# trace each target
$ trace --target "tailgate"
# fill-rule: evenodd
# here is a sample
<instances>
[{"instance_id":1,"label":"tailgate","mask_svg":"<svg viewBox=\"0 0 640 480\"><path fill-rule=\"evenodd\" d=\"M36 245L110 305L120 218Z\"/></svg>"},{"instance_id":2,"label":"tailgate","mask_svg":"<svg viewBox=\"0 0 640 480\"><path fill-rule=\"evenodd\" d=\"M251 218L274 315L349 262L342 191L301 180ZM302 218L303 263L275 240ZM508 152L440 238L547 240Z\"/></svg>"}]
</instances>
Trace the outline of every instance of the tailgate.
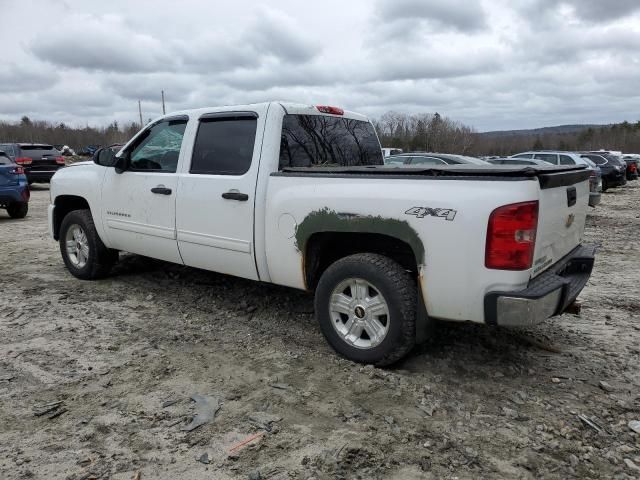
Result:
<instances>
[{"instance_id":1,"label":"tailgate","mask_svg":"<svg viewBox=\"0 0 640 480\"><path fill-rule=\"evenodd\" d=\"M589 183L590 171L586 169L538 175L540 189L538 226L532 271L531 277L535 277L557 262L579 245L582 241L588 207L589 195Z\"/></svg>"}]
</instances>

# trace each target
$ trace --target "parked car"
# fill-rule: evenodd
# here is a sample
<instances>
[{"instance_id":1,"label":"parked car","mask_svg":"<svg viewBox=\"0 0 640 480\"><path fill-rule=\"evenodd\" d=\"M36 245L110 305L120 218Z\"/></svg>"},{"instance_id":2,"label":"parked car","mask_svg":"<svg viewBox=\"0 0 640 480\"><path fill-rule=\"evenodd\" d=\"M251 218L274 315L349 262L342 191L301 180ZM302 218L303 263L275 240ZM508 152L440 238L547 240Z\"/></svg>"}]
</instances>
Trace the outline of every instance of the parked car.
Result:
<instances>
[{"instance_id":1,"label":"parked car","mask_svg":"<svg viewBox=\"0 0 640 480\"><path fill-rule=\"evenodd\" d=\"M638 165L640 162L640 155L634 155L626 154L622 156L622 160L626 163L627 167L626 174L627 172L627 180L637 180L639 175L638 169Z\"/></svg>"},{"instance_id":2,"label":"parked car","mask_svg":"<svg viewBox=\"0 0 640 480\"><path fill-rule=\"evenodd\" d=\"M24 218L28 212L28 202L30 197L30 193L27 179L24 172L24 168L16 164L4 151L0 151L0 208L5 209L11 218Z\"/></svg>"},{"instance_id":3,"label":"parked car","mask_svg":"<svg viewBox=\"0 0 640 480\"><path fill-rule=\"evenodd\" d=\"M621 186L626 184L625 169L619 162L612 158L608 158L605 154L583 153L582 152L581 157L590 160L600 168L602 179L602 191L605 192L610 188Z\"/></svg>"},{"instance_id":4,"label":"parked car","mask_svg":"<svg viewBox=\"0 0 640 480\"><path fill-rule=\"evenodd\" d=\"M107 275L122 250L194 267L315 292L315 311L322 332L335 351L354 361L387 366L405 356L424 337L433 318L496 325L531 325L562 312L573 302L589 278L594 259L594 248L581 244L587 211L589 171L576 168L532 168L521 176L512 167L445 165L400 169L386 166L374 127L366 117L334 107L274 102L261 104L188 110L157 118L137 134L115 155L112 149L103 149L94 162L80 162L56 173L52 181L48 219L52 237L58 241L65 266L76 278L93 279Z\"/></svg>"},{"instance_id":5,"label":"parked car","mask_svg":"<svg viewBox=\"0 0 640 480\"><path fill-rule=\"evenodd\" d=\"M403 153L403 150L398 148L392 148L384 147L382 148L383 156L387 157L391 155L395 155Z\"/></svg>"},{"instance_id":6,"label":"parked car","mask_svg":"<svg viewBox=\"0 0 640 480\"><path fill-rule=\"evenodd\" d=\"M385 163L389 165L423 166L428 165L453 165L468 164L488 166L488 163L478 158L468 156L452 154L429 153L423 152L413 152L394 155L385 158Z\"/></svg>"},{"instance_id":7,"label":"parked car","mask_svg":"<svg viewBox=\"0 0 640 480\"><path fill-rule=\"evenodd\" d=\"M590 160L581 156L581 154L575 152L561 151L545 150L543 151L531 151L520 153L513 155L509 158L541 160L554 165L584 165L592 171L590 182L590 206L594 207L600 203L601 197L601 192L603 191L602 174L597 165Z\"/></svg>"},{"instance_id":8,"label":"parked car","mask_svg":"<svg viewBox=\"0 0 640 480\"><path fill-rule=\"evenodd\" d=\"M634 161L633 159L628 160L624 158L623 152L618 151L604 150L602 149L600 150L588 152L591 153L598 154L606 156L608 158L612 158L615 160L614 163L618 163L624 168L625 172L625 180L638 180L638 160Z\"/></svg>"},{"instance_id":9,"label":"parked car","mask_svg":"<svg viewBox=\"0 0 640 480\"><path fill-rule=\"evenodd\" d=\"M5 144L0 144L0 150L4 151L17 164L23 167L29 183L40 182L48 183L57 170L65 166L65 161L60 152L51 145L46 144L24 143L9 143Z\"/></svg>"}]
</instances>

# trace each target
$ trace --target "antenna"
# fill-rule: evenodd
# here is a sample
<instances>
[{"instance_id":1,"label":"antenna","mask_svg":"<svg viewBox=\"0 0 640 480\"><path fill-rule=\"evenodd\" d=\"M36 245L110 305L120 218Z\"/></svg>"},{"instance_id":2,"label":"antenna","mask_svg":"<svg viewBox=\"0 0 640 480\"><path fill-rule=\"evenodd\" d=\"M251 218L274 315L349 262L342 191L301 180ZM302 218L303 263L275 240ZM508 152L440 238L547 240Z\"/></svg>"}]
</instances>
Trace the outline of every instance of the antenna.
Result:
<instances>
[{"instance_id":1,"label":"antenna","mask_svg":"<svg viewBox=\"0 0 640 480\"><path fill-rule=\"evenodd\" d=\"M140 125L142 129L143 126L143 120L142 116L141 101L139 100L138 99L139 116L140 120Z\"/></svg>"},{"instance_id":2,"label":"antenna","mask_svg":"<svg viewBox=\"0 0 640 480\"><path fill-rule=\"evenodd\" d=\"M165 107L165 103L164 90L161 90L162 106L162 110L164 116L166 113Z\"/></svg>"}]
</instances>

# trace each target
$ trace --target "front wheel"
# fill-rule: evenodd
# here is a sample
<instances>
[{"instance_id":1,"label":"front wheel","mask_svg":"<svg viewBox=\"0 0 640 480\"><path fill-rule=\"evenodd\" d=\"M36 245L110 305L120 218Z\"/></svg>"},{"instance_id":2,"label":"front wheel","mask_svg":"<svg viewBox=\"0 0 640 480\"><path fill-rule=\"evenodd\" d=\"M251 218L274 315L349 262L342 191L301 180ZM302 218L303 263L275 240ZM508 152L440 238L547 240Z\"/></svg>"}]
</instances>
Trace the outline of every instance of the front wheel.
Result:
<instances>
[{"instance_id":1,"label":"front wheel","mask_svg":"<svg viewBox=\"0 0 640 480\"><path fill-rule=\"evenodd\" d=\"M28 212L28 203L24 202L15 202L7 205L7 212L11 218L20 219L25 218Z\"/></svg>"},{"instance_id":2,"label":"front wheel","mask_svg":"<svg viewBox=\"0 0 640 480\"><path fill-rule=\"evenodd\" d=\"M76 210L67 214L62 221L60 229L59 242L62 257L67 268L73 275L80 279L91 280L101 278L108 274L118 258L118 252L107 248L100 239L94 224L90 211L86 210Z\"/></svg>"},{"instance_id":3,"label":"front wheel","mask_svg":"<svg viewBox=\"0 0 640 480\"><path fill-rule=\"evenodd\" d=\"M334 262L322 275L315 293L315 310L322 332L329 343L339 354L353 361L381 366L389 365L399 360L409 353L415 344L417 291L415 282L409 273L396 262L389 258L378 254L364 253L349 256Z\"/></svg>"}]
</instances>

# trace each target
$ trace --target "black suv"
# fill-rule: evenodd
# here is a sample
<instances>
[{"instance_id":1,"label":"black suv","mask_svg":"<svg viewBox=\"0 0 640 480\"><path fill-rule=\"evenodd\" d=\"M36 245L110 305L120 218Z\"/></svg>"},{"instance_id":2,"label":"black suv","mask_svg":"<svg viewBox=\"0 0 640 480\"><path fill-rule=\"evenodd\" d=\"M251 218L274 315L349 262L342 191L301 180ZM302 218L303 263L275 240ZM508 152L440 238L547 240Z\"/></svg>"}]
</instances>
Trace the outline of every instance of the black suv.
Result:
<instances>
[{"instance_id":1,"label":"black suv","mask_svg":"<svg viewBox=\"0 0 640 480\"><path fill-rule=\"evenodd\" d=\"M23 167L29 184L36 182L40 182L49 183L51 178L58 169L65 166L65 160L61 153L51 145L45 144L23 143L6 143L0 145L0 151L4 151L8 157L12 159L15 163Z\"/></svg>"},{"instance_id":2,"label":"black suv","mask_svg":"<svg viewBox=\"0 0 640 480\"><path fill-rule=\"evenodd\" d=\"M627 181L626 178L626 163L625 165L614 156L606 153L590 153L582 153L581 156L589 159L595 163L600 168L602 176L602 188L603 192L610 188L625 185Z\"/></svg>"}]
</instances>

